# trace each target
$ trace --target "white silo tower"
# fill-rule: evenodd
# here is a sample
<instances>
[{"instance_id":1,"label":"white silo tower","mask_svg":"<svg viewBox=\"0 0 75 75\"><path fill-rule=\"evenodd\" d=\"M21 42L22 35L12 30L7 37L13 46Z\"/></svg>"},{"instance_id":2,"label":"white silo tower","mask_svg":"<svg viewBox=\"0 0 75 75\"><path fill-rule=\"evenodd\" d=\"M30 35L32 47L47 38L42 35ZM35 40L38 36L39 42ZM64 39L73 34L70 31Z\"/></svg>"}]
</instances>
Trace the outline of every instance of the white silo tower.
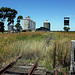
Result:
<instances>
[{"instance_id":1,"label":"white silo tower","mask_svg":"<svg viewBox=\"0 0 75 75\"><path fill-rule=\"evenodd\" d=\"M22 20L23 30L27 31L31 30L29 31L35 31L35 28L36 24L31 18L30 20L30 16L26 17L26 18Z\"/></svg>"},{"instance_id":2,"label":"white silo tower","mask_svg":"<svg viewBox=\"0 0 75 75\"><path fill-rule=\"evenodd\" d=\"M44 23L44 27L50 30L50 23L47 19Z\"/></svg>"}]
</instances>

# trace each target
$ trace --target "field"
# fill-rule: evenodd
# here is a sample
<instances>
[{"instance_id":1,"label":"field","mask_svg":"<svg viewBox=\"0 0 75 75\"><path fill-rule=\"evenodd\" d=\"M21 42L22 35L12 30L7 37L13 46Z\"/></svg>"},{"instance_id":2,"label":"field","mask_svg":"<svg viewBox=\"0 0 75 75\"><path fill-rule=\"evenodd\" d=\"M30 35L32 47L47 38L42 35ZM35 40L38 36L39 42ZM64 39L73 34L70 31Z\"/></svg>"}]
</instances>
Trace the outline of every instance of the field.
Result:
<instances>
[{"instance_id":1,"label":"field","mask_svg":"<svg viewBox=\"0 0 75 75\"><path fill-rule=\"evenodd\" d=\"M67 71L70 65L70 61L71 45L71 40L75 40L75 32L66 32L64 35L64 32L22 32L20 33L9 33L11 34L6 33L2 34L0 32L0 68L7 64L11 62L15 59L16 59L16 57L21 55L23 60L25 60L22 62L29 63L33 63L37 58L37 57L41 58L39 60L39 64L42 66L46 67L47 69L52 70L55 68L59 68L60 71L60 68L65 68Z\"/></svg>"}]
</instances>

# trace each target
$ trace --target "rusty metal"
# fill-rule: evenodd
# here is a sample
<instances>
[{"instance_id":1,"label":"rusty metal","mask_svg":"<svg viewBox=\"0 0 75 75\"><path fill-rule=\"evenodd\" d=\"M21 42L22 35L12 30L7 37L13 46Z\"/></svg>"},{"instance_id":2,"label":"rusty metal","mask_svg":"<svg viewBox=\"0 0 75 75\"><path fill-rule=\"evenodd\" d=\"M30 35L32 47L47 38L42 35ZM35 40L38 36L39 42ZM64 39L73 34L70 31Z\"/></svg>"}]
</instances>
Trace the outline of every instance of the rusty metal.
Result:
<instances>
[{"instance_id":1,"label":"rusty metal","mask_svg":"<svg viewBox=\"0 0 75 75\"><path fill-rule=\"evenodd\" d=\"M38 58L35 63L31 68L31 69L28 74L28 75L32 75L34 71L37 66L37 65L39 58Z\"/></svg>"},{"instance_id":2,"label":"rusty metal","mask_svg":"<svg viewBox=\"0 0 75 75\"><path fill-rule=\"evenodd\" d=\"M13 62L11 63L5 67L1 70L0 69L0 74L2 74L8 70L15 62Z\"/></svg>"},{"instance_id":3,"label":"rusty metal","mask_svg":"<svg viewBox=\"0 0 75 75\"><path fill-rule=\"evenodd\" d=\"M55 75L57 75L57 70L55 70Z\"/></svg>"},{"instance_id":4,"label":"rusty metal","mask_svg":"<svg viewBox=\"0 0 75 75\"><path fill-rule=\"evenodd\" d=\"M7 65L7 66L0 70L0 75L2 75L4 73L16 63L19 58L20 60L21 56L18 56L16 60L16 61L14 61L11 63Z\"/></svg>"},{"instance_id":5,"label":"rusty metal","mask_svg":"<svg viewBox=\"0 0 75 75\"><path fill-rule=\"evenodd\" d=\"M66 75L65 68L64 70L64 75Z\"/></svg>"}]
</instances>

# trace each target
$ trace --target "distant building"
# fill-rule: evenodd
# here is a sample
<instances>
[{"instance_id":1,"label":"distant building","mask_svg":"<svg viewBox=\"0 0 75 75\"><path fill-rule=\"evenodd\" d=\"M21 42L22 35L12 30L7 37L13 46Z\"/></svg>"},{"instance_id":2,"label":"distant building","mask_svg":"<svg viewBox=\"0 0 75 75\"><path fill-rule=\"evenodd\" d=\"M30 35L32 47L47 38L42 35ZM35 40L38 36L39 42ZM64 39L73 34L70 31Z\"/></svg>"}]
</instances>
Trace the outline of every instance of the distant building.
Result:
<instances>
[{"instance_id":1,"label":"distant building","mask_svg":"<svg viewBox=\"0 0 75 75\"><path fill-rule=\"evenodd\" d=\"M37 28L36 31L50 31L50 22L47 20L43 23L43 27Z\"/></svg>"},{"instance_id":2,"label":"distant building","mask_svg":"<svg viewBox=\"0 0 75 75\"><path fill-rule=\"evenodd\" d=\"M8 28L8 33L10 33L14 32L14 25L9 25Z\"/></svg>"},{"instance_id":3,"label":"distant building","mask_svg":"<svg viewBox=\"0 0 75 75\"><path fill-rule=\"evenodd\" d=\"M50 22L47 20L46 20L43 25L45 28L49 29L50 32Z\"/></svg>"},{"instance_id":4,"label":"distant building","mask_svg":"<svg viewBox=\"0 0 75 75\"><path fill-rule=\"evenodd\" d=\"M23 29L21 30L26 31L35 31L35 29L36 23L32 20L31 20L29 16L27 17L26 18L22 20L22 22L23 28L22 26Z\"/></svg>"},{"instance_id":5,"label":"distant building","mask_svg":"<svg viewBox=\"0 0 75 75\"><path fill-rule=\"evenodd\" d=\"M43 27L39 27L41 28L37 28L36 31L50 31L50 29Z\"/></svg>"}]
</instances>

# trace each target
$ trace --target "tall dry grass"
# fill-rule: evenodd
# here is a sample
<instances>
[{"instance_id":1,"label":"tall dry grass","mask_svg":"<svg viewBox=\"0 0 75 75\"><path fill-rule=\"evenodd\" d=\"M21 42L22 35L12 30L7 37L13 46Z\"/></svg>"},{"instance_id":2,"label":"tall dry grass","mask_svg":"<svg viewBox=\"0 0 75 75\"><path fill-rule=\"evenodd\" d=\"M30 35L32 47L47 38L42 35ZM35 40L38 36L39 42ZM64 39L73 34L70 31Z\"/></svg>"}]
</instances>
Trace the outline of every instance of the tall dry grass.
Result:
<instances>
[{"instance_id":1,"label":"tall dry grass","mask_svg":"<svg viewBox=\"0 0 75 75\"><path fill-rule=\"evenodd\" d=\"M18 34L17 33L5 34L1 34L0 37L0 65L3 65L4 63L7 64L11 62L16 56L21 55L26 58L26 59L30 57L30 58L34 57L39 56L40 50L42 50L42 48L44 44L44 41L42 44L42 41L46 38L45 34L46 34L49 36L51 35L48 35L49 34L51 33L45 32L22 32Z\"/></svg>"},{"instance_id":2,"label":"tall dry grass","mask_svg":"<svg viewBox=\"0 0 75 75\"><path fill-rule=\"evenodd\" d=\"M63 32L54 32L53 35L53 40L50 40L49 44L48 46L46 42L47 40L45 39L51 36L51 33L49 32L29 32L23 33L25 32L18 34L14 33L16 34L8 34L0 35L1 36L0 39L1 43L0 41L0 61L3 61L1 62L0 63L4 64L2 63L6 61L7 61L6 64L12 61L13 59L14 58L19 55L22 55L22 60L23 58L26 62L28 60L30 62L29 60L33 60L34 61L37 57L41 58L39 59L39 63L40 65L45 67L50 70L53 70L53 66L54 54L55 46L56 48L56 55L55 59L56 61L55 68L58 67L65 67L69 66L70 62L71 45L71 40L75 40L75 34L73 33L69 33L69 36L68 33L65 33L65 37ZM56 42L56 47L55 45Z\"/></svg>"}]
</instances>

